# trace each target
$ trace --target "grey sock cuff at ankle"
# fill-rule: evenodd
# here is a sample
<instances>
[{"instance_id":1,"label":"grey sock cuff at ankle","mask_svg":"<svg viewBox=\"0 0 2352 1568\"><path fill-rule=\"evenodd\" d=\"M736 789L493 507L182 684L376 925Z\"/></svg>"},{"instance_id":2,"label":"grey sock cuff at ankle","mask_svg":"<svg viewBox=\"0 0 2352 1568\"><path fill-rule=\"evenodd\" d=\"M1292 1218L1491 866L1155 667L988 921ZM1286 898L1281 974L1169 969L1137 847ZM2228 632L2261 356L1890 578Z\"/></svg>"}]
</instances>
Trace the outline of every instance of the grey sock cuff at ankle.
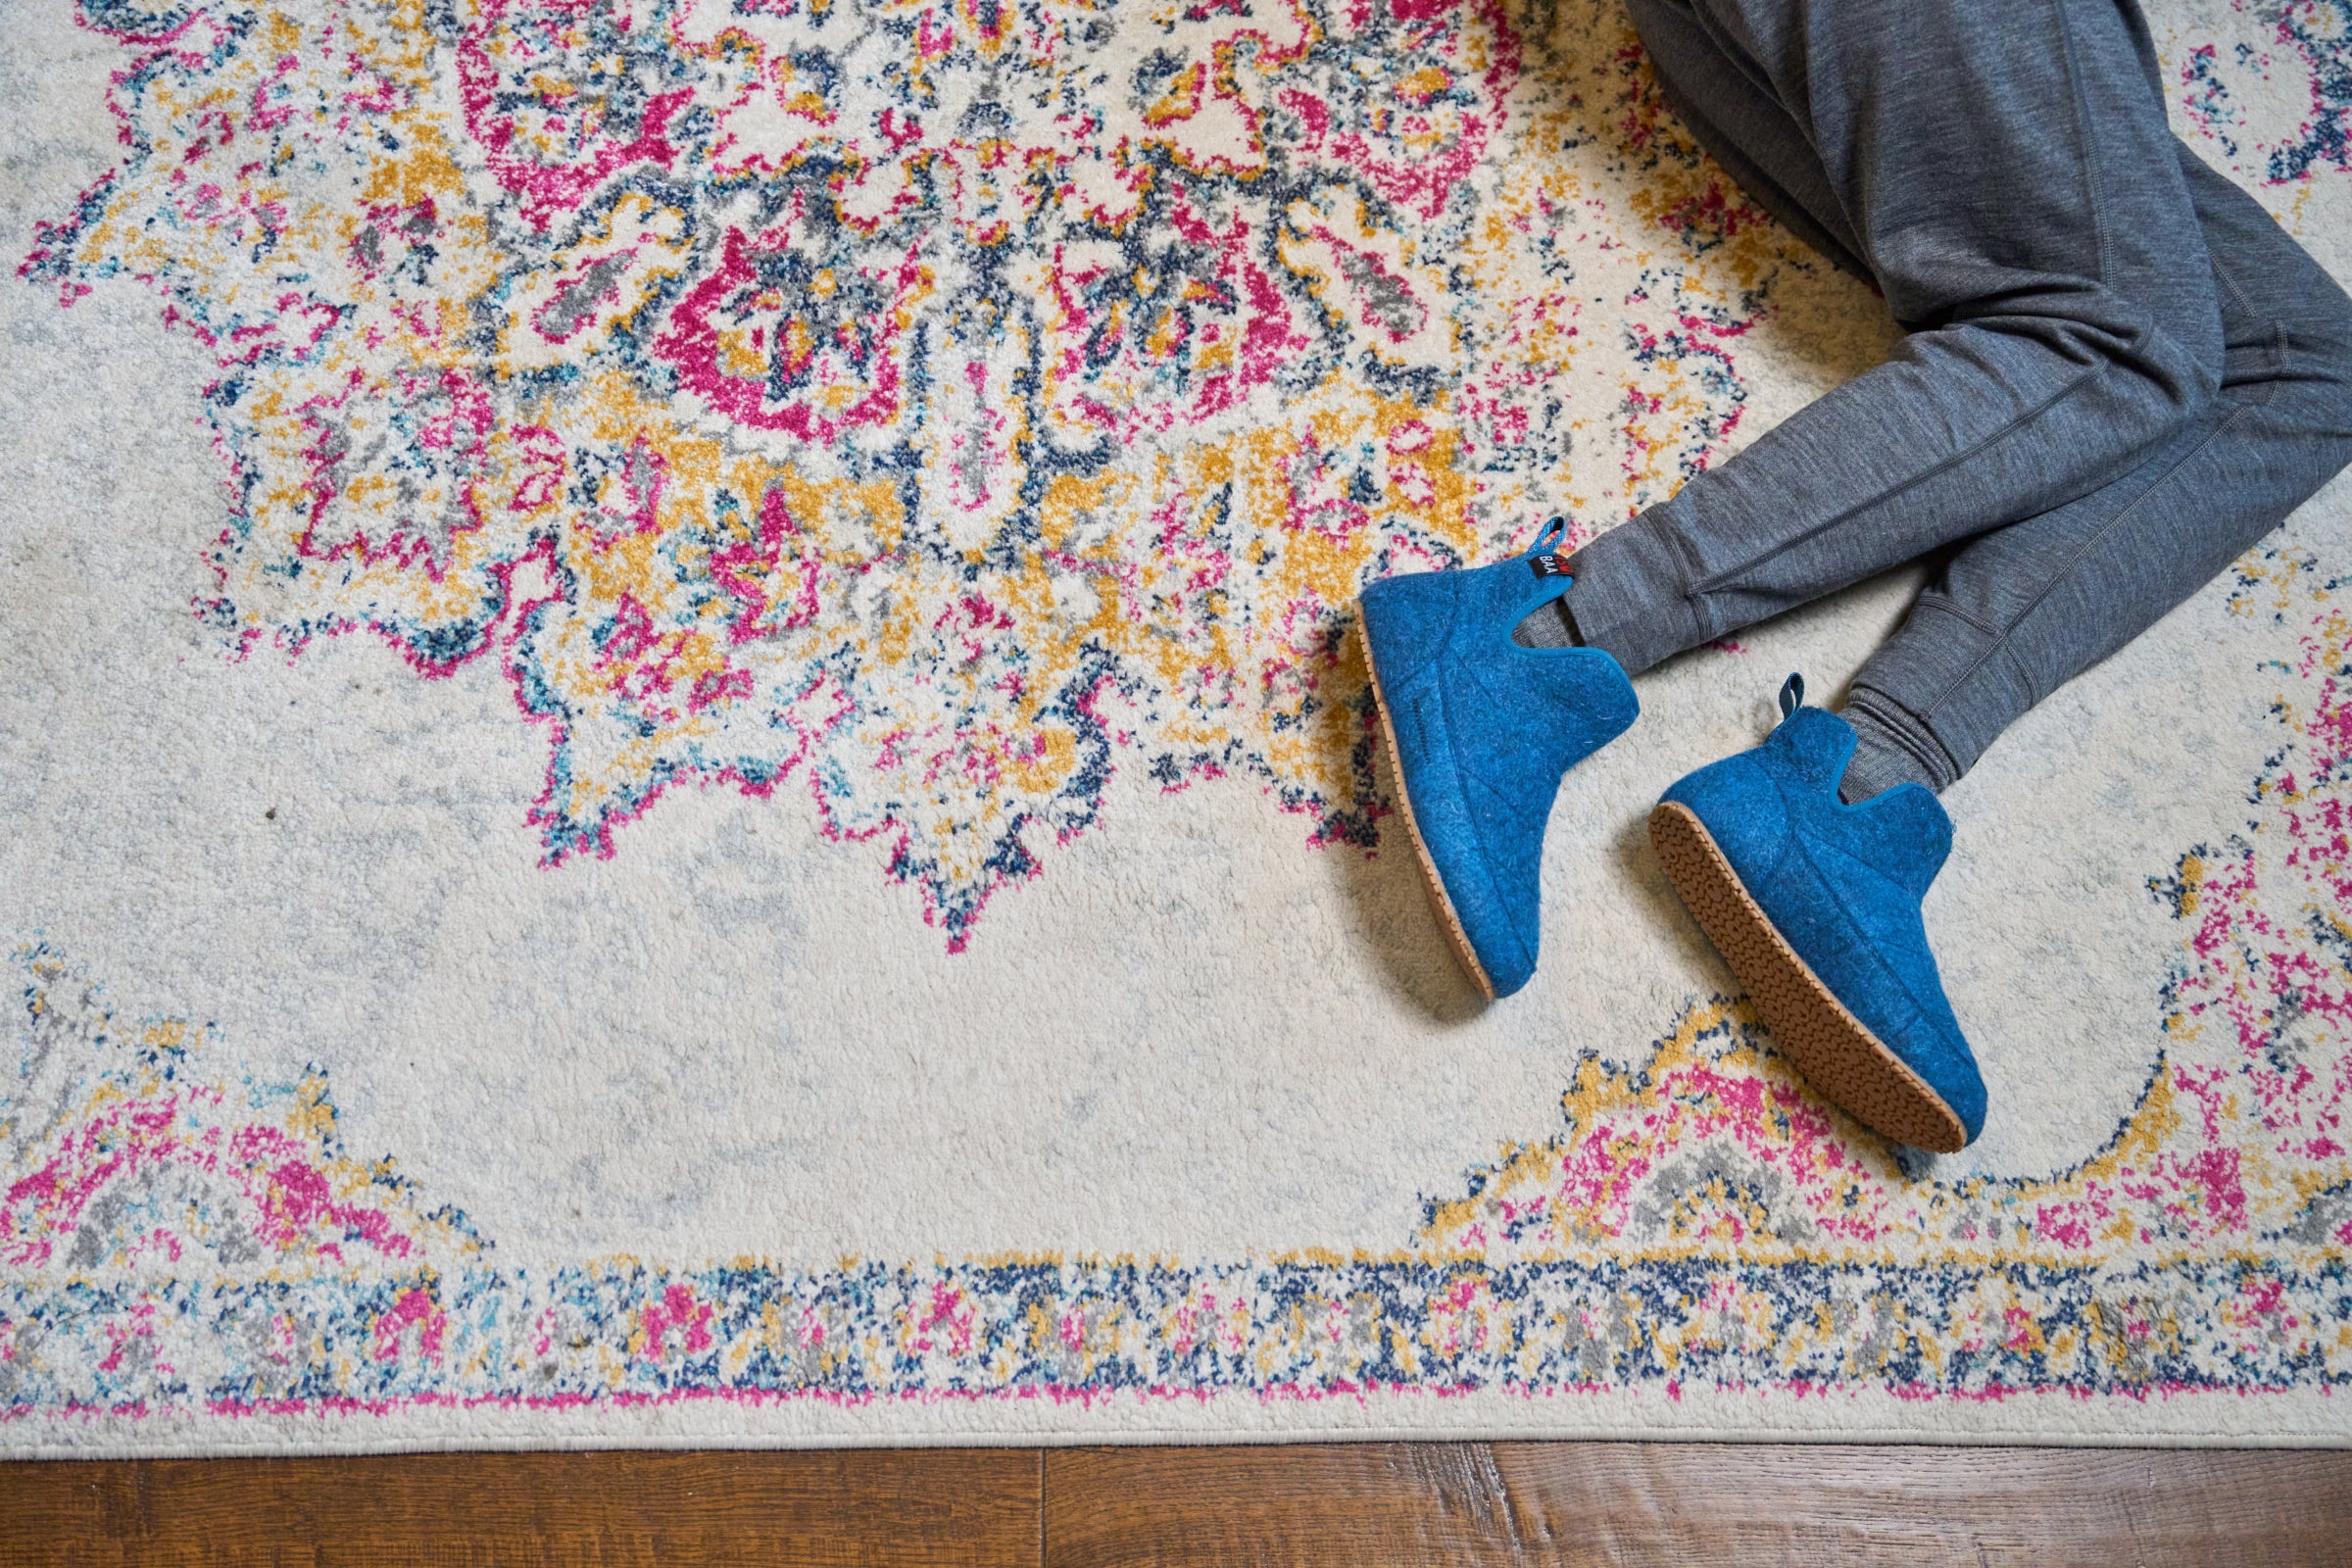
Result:
<instances>
[{"instance_id":1,"label":"grey sock cuff at ankle","mask_svg":"<svg viewBox=\"0 0 2352 1568\"><path fill-rule=\"evenodd\" d=\"M1556 648L1578 646L1582 642L1563 598L1542 606L1522 619L1513 632L1513 640L1524 646L1539 648Z\"/></svg>"},{"instance_id":2,"label":"grey sock cuff at ankle","mask_svg":"<svg viewBox=\"0 0 2352 1568\"><path fill-rule=\"evenodd\" d=\"M1858 746L1839 785L1839 798L1850 806L1906 782L1916 782L1937 794L1957 777L1958 771L1939 743L1910 716L1861 688L1851 693L1842 715L1857 733Z\"/></svg>"}]
</instances>

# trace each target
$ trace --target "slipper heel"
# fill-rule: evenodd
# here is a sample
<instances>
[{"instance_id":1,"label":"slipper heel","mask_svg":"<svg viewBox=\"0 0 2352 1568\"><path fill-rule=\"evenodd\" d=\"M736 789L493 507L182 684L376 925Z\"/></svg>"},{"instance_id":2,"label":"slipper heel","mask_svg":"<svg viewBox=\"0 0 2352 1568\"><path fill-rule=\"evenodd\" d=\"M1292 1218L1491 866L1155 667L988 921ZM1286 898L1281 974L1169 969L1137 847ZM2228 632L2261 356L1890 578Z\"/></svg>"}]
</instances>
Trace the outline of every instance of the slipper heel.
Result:
<instances>
[{"instance_id":1,"label":"slipper heel","mask_svg":"<svg viewBox=\"0 0 2352 1568\"><path fill-rule=\"evenodd\" d=\"M1368 633L1362 637L1362 648L1376 702L1384 743L1400 809L1421 868L1426 895L1461 967L1489 1002L1496 1000L1496 989L1479 961L1467 934L1455 910L1417 823L1405 777L1390 709L1382 687Z\"/></svg>"},{"instance_id":2,"label":"slipper heel","mask_svg":"<svg viewBox=\"0 0 2352 1568\"><path fill-rule=\"evenodd\" d=\"M1745 987L1778 1046L1824 1097L1853 1117L1888 1139L1936 1152L1957 1152L1970 1140L1962 1119L1944 1100L1845 1007L1774 927L1697 814L1677 801L1660 802L1648 818L1653 851L1689 911Z\"/></svg>"}]
</instances>

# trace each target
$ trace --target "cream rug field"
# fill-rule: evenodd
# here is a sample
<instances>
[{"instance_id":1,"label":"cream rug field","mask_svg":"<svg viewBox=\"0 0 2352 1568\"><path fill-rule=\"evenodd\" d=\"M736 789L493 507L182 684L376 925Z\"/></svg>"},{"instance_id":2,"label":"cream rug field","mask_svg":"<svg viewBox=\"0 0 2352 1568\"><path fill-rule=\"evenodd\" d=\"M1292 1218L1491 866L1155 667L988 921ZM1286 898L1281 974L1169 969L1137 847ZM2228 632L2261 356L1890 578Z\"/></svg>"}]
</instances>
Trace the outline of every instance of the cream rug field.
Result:
<instances>
[{"instance_id":1,"label":"cream rug field","mask_svg":"<svg viewBox=\"0 0 2352 1568\"><path fill-rule=\"evenodd\" d=\"M1762 735L1788 670L1833 694L1900 614L1911 580L1877 583L1645 676L1642 723L1566 782L1547 846L1544 962L1525 994L1480 1007L1431 919L1375 752L1352 599L1376 575L1493 559L1559 510L1587 533L1618 522L1885 352L1884 310L1746 204L1660 106L1626 18L1597 0L15 0L0 61L0 1449L19 1454L457 1446L1548 1434L2341 1443L2352 1436L2352 486L2337 485L2140 643L2044 705L1949 795L1959 845L1929 912L1993 1097L1985 1138L1943 1160L1888 1150L1794 1081L1650 862L1642 813L1673 777ZM2352 0L2255 0L2156 13L2180 127L2339 272L2352 271Z\"/></svg>"}]
</instances>

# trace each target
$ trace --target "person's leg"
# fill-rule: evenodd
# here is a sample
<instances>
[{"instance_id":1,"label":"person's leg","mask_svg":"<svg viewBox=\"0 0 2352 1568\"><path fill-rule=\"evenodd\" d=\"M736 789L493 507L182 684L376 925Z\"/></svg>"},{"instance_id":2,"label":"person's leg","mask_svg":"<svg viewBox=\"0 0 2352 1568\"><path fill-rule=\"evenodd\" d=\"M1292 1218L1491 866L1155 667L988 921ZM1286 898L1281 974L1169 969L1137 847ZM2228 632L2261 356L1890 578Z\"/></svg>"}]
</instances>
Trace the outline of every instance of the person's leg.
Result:
<instances>
[{"instance_id":1,"label":"person's leg","mask_svg":"<svg viewBox=\"0 0 2352 1568\"><path fill-rule=\"evenodd\" d=\"M2223 395L2124 477L2076 502L1968 543L1922 595L1900 631L1870 660L1856 679L1845 712L1862 740L1842 792L1850 802L1910 778L1939 790L1957 778L2003 729L2058 685L2106 657L2214 576L2352 460L2352 299L2244 193L2182 147L2178 152L2217 278L2228 344Z\"/></svg>"},{"instance_id":2,"label":"person's leg","mask_svg":"<svg viewBox=\"0 0 2352 1568\"><path fill-rule=\"evenodd\" d=\"M1925 919L1925 897L1951 850L1951 821L1932 791L1958 775L1999 729L2058 683L2111 651L2220 568L2352 458L2352 301L2244 195L2180 149L2177 154L2212 261L2226 335L2224 392L2127 474L2094 493L1968 542L1857 681L1844 717L1804 707L1796 679L1783 694L1784 720L1762 745L1696 770L1670 787L1650 813L1650 839L1670 881L1748 992L1778 1045L1825 1097L1886 1136L1934 1150L1959 1149L1980 1133L1990 1100L1941 981Z\"/></svg>"},{"instance_id":3,"label":"person's leg","mask_svg":"<svg viewBox=\"0 0 2352 1568\"><path fill-rule=\"evenodd\" d=\"M1940 547L2062 507L2132 471L2207 412L2219 388L2224 349L2212 270L2164 113L2144 25L2128 4L2055 6L2039 0L1886 5L1875 0L1636 0L1636 20L1670 80L1712 53L1720 66L1675 94L1704 110L1701 138L1738 137L1736 155L1767 176L1769 206L1792 197L1832 238L1848 234L1910 333L1889 361L1823 397L1663 503L1587 545L1568 564L1577 580L1564 603L1583 641L1612 654L1630 671ZM1757 101L1777 104L1802 142L1767 128ZM1728 69L1751 90L1726 91Z\"/></svg>"},{"instance_id":4,"label":"person's leg","mask_svg":"<svg viewBox=\"0 0 2352 1568\"><path fill-rule=\"evenodd\" d=\"M1711 33L1689 0L1628 0L1664 98L1699 144L1747 195L1798 237L1842 270L1869 277L1854 232L1805 133L1753 69ZM1531 647L1560 647L1583 641L1564 597L1547 605L1516 629L1514 640ZM1649 579L1629 577L1618 585L1623 596L1649 588ZM1597 565L1611 553L1605 550L1579 561ZM1607 650L1623 659L1623 646Z\"/></svg>"}]
</instances>

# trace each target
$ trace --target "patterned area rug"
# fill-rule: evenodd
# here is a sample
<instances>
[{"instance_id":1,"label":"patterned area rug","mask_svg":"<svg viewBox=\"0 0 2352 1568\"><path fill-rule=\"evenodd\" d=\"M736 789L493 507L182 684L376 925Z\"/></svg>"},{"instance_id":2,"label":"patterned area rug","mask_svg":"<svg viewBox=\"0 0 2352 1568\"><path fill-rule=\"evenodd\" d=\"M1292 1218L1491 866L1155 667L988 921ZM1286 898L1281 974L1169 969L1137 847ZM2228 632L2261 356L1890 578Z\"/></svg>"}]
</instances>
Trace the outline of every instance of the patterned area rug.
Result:
<instances>
[{"instance_id":1,"label":"patterned area rug","mask_svg":"<svg viewBox=\"0 0 2352 1568\"><path fill-rule=\"evenodd\" d=\"M1884 309L1747 204L1661 106L1627 19L1606 0L24 0L0 45L0 229L17 275L0 292L0 1447L19 1454L451 1446L1554 1434L2337 1443L2352 1439L2352 487L2338 485L2144 640L2045 704L1950 794L1959 847L1928 911L1994 1098L1985 1139L1942 1160L1887 1148L1804 1091L1662 882L1640 823L1666 781L1761 734L1788 668L1833 693L1899 615L1915 577L1873 584L1645 676L1642 725L1568 780L1549 838L1544 968L1521 997L1480 1008L1430 919L1376 754L1351 603L1372 577L1494 558L1557 509L1585 534L1622 520L1886 351ZM2180 129L2344 276L2352 269L2352 3L2202 0L2155 15Z\"/></svg>"}]
</instances>

